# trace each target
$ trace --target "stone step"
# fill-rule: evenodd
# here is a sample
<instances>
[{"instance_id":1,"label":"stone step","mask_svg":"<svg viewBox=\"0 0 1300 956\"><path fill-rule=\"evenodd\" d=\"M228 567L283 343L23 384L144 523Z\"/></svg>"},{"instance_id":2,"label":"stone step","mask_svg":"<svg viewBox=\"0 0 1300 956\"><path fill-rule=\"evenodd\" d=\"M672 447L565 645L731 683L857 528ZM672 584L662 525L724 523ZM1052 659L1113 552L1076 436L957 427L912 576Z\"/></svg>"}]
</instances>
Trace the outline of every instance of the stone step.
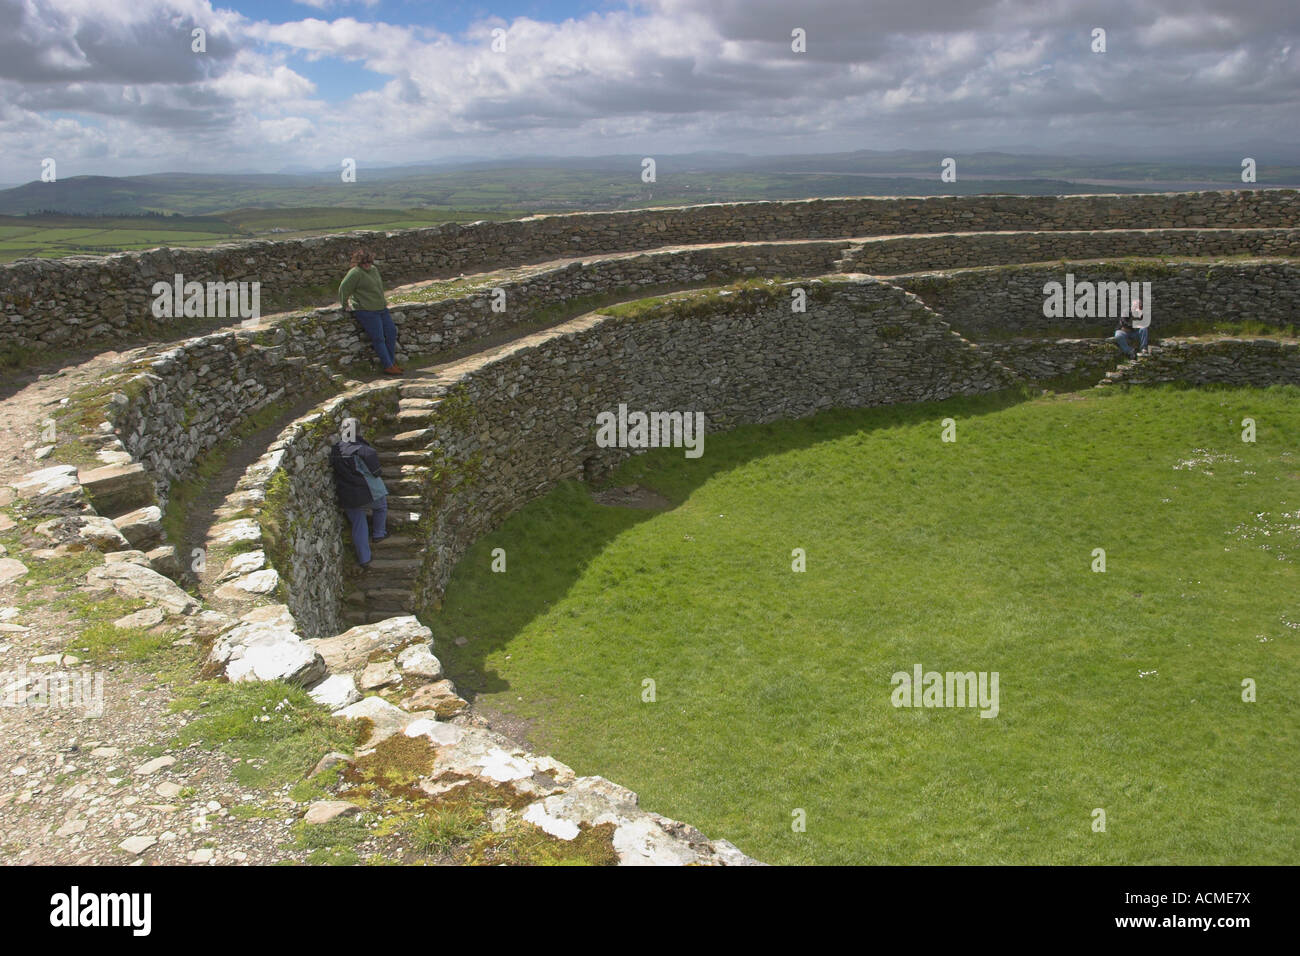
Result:
<instances>
[{"instance_id":1,"label":"stone step","mask_svg":"<svg viewBox=\"0 0 1300 956\"><path fill-rule=\"evenodd\" d=\"M384 576L383 580L385 584L392 583L391 575L401 574L412 578L418 571L422 563L422 559L418 557L388 556L381 556L377 551L372 549L372 559L369 572L372 577L376 572L382 572Z\"/></svg>"},{"instance_id":2,"label":"stone step","mask_svg":"<svg viewBox=\"0 0 1300 956\"><path fill-rule=\"evenodd\" d=\"M380 451L417 450L422 449L433 437L432 429L420 428L401 432L391 435L386 435L372 440L372 444Z\"/></svg>"},{"instance_id":3,"label":"stone step","mask_svg":"<svg viewBox=\"0 0 1300 956\"><path fill-rule=\"evenodd\" d=\"M412 426L422 424L427 422L432 410L428 408L400 408L394 417L399 425L408 425Z\"/></svg>"},{"instance_id":4,"label":"stone step","mask_svg":"<svg viewBox=\"0 0 1300 956\"><path fill-rule=\"evenodd\" d=\"M377 451L381 466L427 466L432 460L432 453L426 450L410 450L388 451Z\"/></svg>"},{"instance_id":5,"label":"stone step","mask_svg":"<svg viewBox=\"0 0 1300 956\"><path fill-rule=\"evenodd\" d=\"M423 486L423 478L414 476L408 477L390 477L386 476L382 479L392 498L396 496L418 498Z\"/></svg>"},{"instance_id":6,"label":"stone step","mask_svg":"<svg viewBox=\"0 0 1300 956\"><path fill-rule=\"evenodd\" d=\"M404 389L398 401L398 406L399 410L421 409L428 411L433 409L440 403L440 399L425 397L408 396Z\"/></svg>"},{"instance_id":7,"label":"stone step","mask_svg":"<svg viewBox=\"0 0 1300 956\"><path fill-rule=\"evenodd\" d=\"M401 552L413 550L420 550L423 546L422 540L414 534L391 534L378 542L372 543L372 548L378 552Z\"/></svg>"},{"instance_id":8,"label":"stone step","mask_svg":"<svg viewBox=\"0 0 1300 956\"><path fill-rule=\"evenodd\" d=\"M394 511L409 512L419 512L423 504L420 496L403 494L395 495L389 494L388 499L390 517Z\"/></svg>"},{"instance_id":9,"label":"stone step","mask_svg":"<svg viewBox=\"0 0 1300 956\"><path fill-rule=\"evenodd\" d=\"M371 611L413 611L414 597L410 590L393 588L389 589L381 589L351 591L344 594L343 601L345 605L355 608L359 607Z\"/></svg>"},{"instance_id":10,"label":"stone step","mask_svg":"<svg viewBox=\"0 0 1300 956\"><path fill-rule=\"evenodd\" d=\"M419 382L412 381L401 384L400 391L402 397L430 399L442 397L446 391L446 386L431 382Z\"/></svg>"},{"instance_id":11,"label":"stone step","mask_svg":"<svg viewBox=\"0 0 1300 956\"><path fill-rule=\"evenodd\" d=\"M384 619L389 616L386 612L371 611L361 608L344 608L341 614L342 621L348 628L366 624L375 623Z\"/></svg>"}]
</instances>

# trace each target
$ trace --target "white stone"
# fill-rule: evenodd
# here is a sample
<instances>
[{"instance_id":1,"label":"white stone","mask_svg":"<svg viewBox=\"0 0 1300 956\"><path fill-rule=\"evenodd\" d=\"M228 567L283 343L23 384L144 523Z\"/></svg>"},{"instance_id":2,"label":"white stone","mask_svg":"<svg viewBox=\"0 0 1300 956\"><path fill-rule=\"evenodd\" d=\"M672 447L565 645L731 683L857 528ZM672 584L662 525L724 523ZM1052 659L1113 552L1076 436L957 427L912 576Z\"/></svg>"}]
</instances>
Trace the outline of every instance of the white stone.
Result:
<instances>
[{"instance_id":1,"label":"white stone","mask_svg":"<svg viewBox=\"0 0 1300 956\"><path fill-rule=\"evenodd\" d=\"M523 819L537 826L550 835L567 841L576 838L581 831L578 825L568 820L550 816L541 802L528 805L522 813Z\"/></svg>"},{"instance_id":2,"label":"white stone","mask_svg":"<svg viewBox=\"0 0 1300 956\"><path fill-rule=\"evenodd\" d=\"M301 641L296 634L285 629L273 628L248 643L236 647L226 668L226 676L232 682L255 680L267 681L280 680L305 686L315 682L325 673L325 663L316 651Z\"/></svg>"},{"instance_id":3,"label":"white stone","mask_svg":"<svg viewBox=\"0 0 1300 956\"><path fill-rule=\"evenodd\" d=\"M18 580L27 575L28 569L23 563L17 560L8 558L0 558L0 586L6 585Z\"/></svg>"},{"instance_id":4,"label":"white stone","mask_svg":"<svg viewBox=\"0 0 1300 956\"><path fill-rule=\"evenodd\" d=\"M358 684L362 690L375 690L399 682L400 676L393 661L383 661L369 664L365 667L360 676Z\"/></svg>"},{"instance_id":5,"label":"white stone","mask_svg":"<svg viewBox=\"0 0 1300 956\"><path fill-rule=\"evenodd\" d=\"M157 837L141 835L127 838L119 844L119 848L127 852L137 856L145 852L158 842Z\"/></svg>"},{"instance_id":6,"label":"white stone","mask_svg":"<svg viewBox=\"0 0 1300 956\"><path fill-rule=\"evenodd\" d=\"M166 755L154 759L136 768L134 772L136 775L145 776L151 775L162 769L173 766L177 761L174 756Z\"/></svg>"},{"instance_id":7,"label":"white stone","mask_svg":"<svg viewBox=\"0 0 1300 956\"><path fill-rule=\"evenodd\" d=\"M316 701L332 710L337 710L354 703L361 699L361 695L351 675L339 675L335 674L327 677L309 690L309 695Z\"/></svg>"},{"instance_id":8,"label":"white stone","mask_svg":"<svg viewBox=\"0 0 1300 956\"><path fill-rule=\"evenodd\" d=\"M117 563L93 568L87 573L86 582L93 587L108 587L125 597L142 599L157 605L172 614L189 614L198 608L198 601L169 579L146 567L128 563Z\"/></svg>"},{"instance_id":9,"label":"white stone","mask_svg":"<svg viewBox=\"0 0 1300 956\"><path fill-rule=\"evenodd\" d=\"M403 650L396 659L398 665L404 673L430 680L436 680L442 677L443 671L440 661L435 657L427 644L417 644Z\"/></svg>"},{"instance_id":10,"label":"white stone","mask_svg":"<svg viewBox=\"0 0 1300 956\"><path fill-rule=\"evenodd\" d=\"M334 716L349 719L365 718L371 721L372 729L370 737L364 742L366 746L373 746L402 730L411 722L412 716L379 696L368 696L360 701L334 712Z\"/></svg>"}]
</instances>

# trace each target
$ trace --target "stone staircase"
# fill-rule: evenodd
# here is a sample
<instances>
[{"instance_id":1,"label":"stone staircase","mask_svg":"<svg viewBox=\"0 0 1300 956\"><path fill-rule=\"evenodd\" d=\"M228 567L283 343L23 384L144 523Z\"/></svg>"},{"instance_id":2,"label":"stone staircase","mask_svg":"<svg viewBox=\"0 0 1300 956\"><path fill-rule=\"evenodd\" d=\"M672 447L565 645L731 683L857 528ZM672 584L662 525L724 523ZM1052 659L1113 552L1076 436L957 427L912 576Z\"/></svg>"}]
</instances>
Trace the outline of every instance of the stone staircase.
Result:
<instances>
[{"instance_id":1,"label":"stone staircase","mask_svg":"<svg viewBox=\"0 0 1300 956\"><path fill-rule=\"evenodd\" d=\"M1104 387L1110 384L1123 381L1133 369L1137 368L1154 356L1169 350L1171 345L1153 343L1148 345L1147 349L1131 359L1125 359L1113 370L1106 373L1103 378L1095 387Z\"/></svg>"},{"instance_id":2,"label":"stone staircase","mask_svg":"<svg viewBox=\"0 0 1300 956\"><path fill-rule=\"evenodd\" d=\"M373 623L397 615L414 613L414 583L421 565L423 544L418 528L423 506L422 492L432 460L432 453L427 447L434 435L427 423L439 400L441 388L416 376L402 382L397 414L392 432L367 437L378 453L385 485L389 489L387 526L388 537L373 545L371 567L363 572L353 566L347 577L347 585L343 598L342 617L347 626ZM355 561L349 550L348 561Z\"/></svg>"}]
</instances>

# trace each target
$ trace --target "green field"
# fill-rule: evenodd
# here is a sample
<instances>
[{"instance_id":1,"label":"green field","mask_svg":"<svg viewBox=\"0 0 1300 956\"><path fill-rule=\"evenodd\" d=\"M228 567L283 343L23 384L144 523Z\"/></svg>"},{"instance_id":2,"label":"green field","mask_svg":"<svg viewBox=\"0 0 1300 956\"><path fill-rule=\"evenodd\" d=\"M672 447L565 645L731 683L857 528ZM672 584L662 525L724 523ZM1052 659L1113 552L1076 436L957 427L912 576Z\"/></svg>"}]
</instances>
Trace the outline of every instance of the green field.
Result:
<instances>
[{"instance_id":1,"label":"green field","mask_svg":"<svg viewBox=\"0 0 1300 956\"><path fill-rule=\"evenodd\" d=\"M639 792L643 807L685 821L769 863L902 863L1277 864L1300 860L1300 699L1300 390L1113 390L1027 399L1004 395L926 405L825 413L810 419L708 436L701 460L665 449L630 460L610 483L652 486L675 505L666 511L597 506L580 484L566 483L476 544L456 569L443 610L427 617L449 674L478 705L525 719L529 741L585 774L599 773ZM986 720L974 709L892 707L891 674L924 670L1000 673L999 713ZM506 548L508 572L490 574L490 550ZM939 441L944 417L957 421L957 442ZM1258 442L1240 441L1245 417L1258 422ZM793 548L807 549L807 571L791 571ZM1258 702L1241 700L1246 677L1258 682ZM1092 572L1095 548L1106 549L1106 573ZM1092 830L1096 808L1106 811L1106 832ZM806 833L791 829L796 810L806 812ZM655 681L655 702L642 701L646 678Z\"/></svg>"}]
</instances>

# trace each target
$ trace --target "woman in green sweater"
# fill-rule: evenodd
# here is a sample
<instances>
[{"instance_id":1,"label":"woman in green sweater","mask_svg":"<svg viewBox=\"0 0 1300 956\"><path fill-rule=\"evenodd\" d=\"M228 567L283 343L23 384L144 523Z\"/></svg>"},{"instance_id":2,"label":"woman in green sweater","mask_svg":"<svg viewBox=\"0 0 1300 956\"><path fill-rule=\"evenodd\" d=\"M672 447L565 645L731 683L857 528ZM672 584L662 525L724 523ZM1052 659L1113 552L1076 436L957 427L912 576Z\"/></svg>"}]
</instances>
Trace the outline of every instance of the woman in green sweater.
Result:
<instances>
[{"instance_id":1,"label":"woman in green sweater","mask_svg":"<svg viewBox=\"0 0 1300 956\"><path fill-rule=\"evenodd\" d=\"M373 255L366 248L358 248L352 253L351 267L339 286L339 298L345 312L351 310L369 336L385 373L391 375L401 375L404 370L396 364L396 328L387 305L382 278L374 264Z\"/></svg>"}]
</instances>

